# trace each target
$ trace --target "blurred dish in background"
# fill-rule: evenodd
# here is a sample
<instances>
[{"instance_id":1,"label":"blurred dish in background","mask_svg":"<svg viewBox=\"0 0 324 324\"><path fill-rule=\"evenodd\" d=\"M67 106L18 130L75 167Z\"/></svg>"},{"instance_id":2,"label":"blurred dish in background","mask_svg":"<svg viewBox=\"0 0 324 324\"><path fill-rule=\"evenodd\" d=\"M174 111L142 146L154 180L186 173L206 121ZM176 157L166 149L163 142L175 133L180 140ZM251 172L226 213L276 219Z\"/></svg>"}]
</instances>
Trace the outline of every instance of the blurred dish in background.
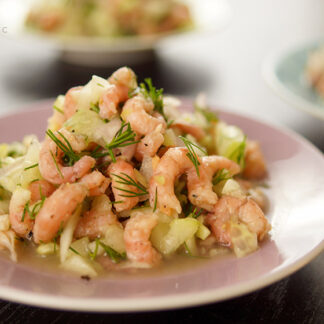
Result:
<instances>
[{"instance_id":1,"label":"blurred dish in background","mask_svg":"<svg viewBox=\"0 0 324 324\"><path fill-rule=\"evenodd\" d=\"M193 24L189 7L185 4L175 0L68 0L53 0L47 1L43 0L39 0L31 8L28 14L25 22L27 27L47 33L52 33L61 35L78 36L120 37L134 35L149 35L191 28Z\"/></svg>"},{"instance_id":2,"label":"blurred dish in background","mask_svg":"<svg viewBox=\"0 0 324 324\"><path fill-rule=\"evenodd\" d=\"M112 66L124 64L134 64L145 61L151 58L154 50L164 40L177 39L186 34L215 31L219 30L227 24L231 17L231 10L227 0L183 0L179 2L172 0L98 0L40 1L41 7L33 7L34 1L30 0L1 0L0 5L0 20L3 25L8 26L9 36L14 36L29 42L41 41L43 45L47 45L61 52L63 60L70 63L92 66ZM111 3L111 7L116 5L119 9L113 14L108 10L101 9ZM54 5L56 10L46 11ZM62 3L70 3L64 7ZM34 27L41 26L43 30ZM64 23L66 17L70 18ZM156 23L161 19L161 24Z\"/></svg>"},{"instance_id":3,"label":"blurred dish in background","mask_svg":"<svg viewBox=\"0 0 324 324\"><path fill-rule=\"evenodd\" d=\"M295 47L291 47L279 50L273 53L265 60L262 73L269 86L283 99L294 106L320 119L324 119L324 51L320 42L314 42L305 45L305 44Z\"/></svg>"}]
</instances>

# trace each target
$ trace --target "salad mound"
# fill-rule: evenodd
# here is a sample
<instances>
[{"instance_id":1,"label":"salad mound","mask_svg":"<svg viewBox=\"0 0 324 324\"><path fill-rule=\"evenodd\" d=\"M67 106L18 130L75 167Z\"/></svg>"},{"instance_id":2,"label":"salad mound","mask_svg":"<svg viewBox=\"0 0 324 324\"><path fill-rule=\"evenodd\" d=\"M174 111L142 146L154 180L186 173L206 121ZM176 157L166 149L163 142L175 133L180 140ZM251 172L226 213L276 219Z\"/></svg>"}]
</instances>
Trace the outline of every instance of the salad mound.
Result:
<instances>
[{"instance_id":1,"label":"salad mound","mask_svg":"<svg viewBox=\"0 0 324 324\"><path fill-rule=\"evenodd\" d=\"M216 112L209 108L204 95L199 95L194 103L194 110L190 112L181 112L181 102L176 98L163 95L163 89L157 89L149 78L138 84L135 72L123 66L106 79L94 75L86 85L70 89L65 95L58 96L53 105L53 114L49 121L45 137L41 142L34 136L26 136L21 143L0 144L0 248L8 253L13 261L19 261L19 247L23 245L35 254L43 257L42 262L55 259L60 268L83 276L94 277L101 273L132 268L152 268L180 255L199 258L212 257L225 251L243 257L256 250L271 228L264 214L267 201L262 189L262 182L267 174L265 161L259 143L249 139L239 127L220 120Z\"/></svg>"},{"instance_id":2,"label":"salad mound","mask_svg":"<svg viewBox=\"0 0 324 324\"><path fill-rule=\"evenodd\" d=\"M189 28L192 24L192 18L188 7L184 4L176 0L71 0L43 0L35 3L30 10L25 22L26 27L41 31L45 33L50 33L65 36L115 37L135 35L152 35L177 30Z\"/></svg>"}]
</instances>

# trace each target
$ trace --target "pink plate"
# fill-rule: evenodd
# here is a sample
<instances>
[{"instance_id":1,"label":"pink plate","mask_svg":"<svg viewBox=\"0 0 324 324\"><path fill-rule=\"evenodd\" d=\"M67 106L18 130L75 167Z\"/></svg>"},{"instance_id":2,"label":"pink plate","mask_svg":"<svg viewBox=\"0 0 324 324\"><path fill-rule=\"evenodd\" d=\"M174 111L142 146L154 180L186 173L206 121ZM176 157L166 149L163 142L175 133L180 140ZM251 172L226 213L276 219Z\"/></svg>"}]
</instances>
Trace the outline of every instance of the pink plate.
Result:
<instances>
[{"instance_id":1,"label":"pink plate","mask_svg":"<svg viewBox=\"0 0 324 324\"><path fill-rule=\"evenodd\" d=\"M169 309L202 304L223 300L250 292L282 279L302 267L323 250L324 242L324 161L322 153L300 136L290 131L271 126L259 121L232 113L222 111L219 116L229 123L240 126L249 137L260 141L268 163L270 188L267 193L270 200L269 218L272 225L271 238L264 243L258 251L244 258L238 259L233 256L208 260L193 267L145 275L145 270L128 276L102 278L85 281L73 275L58 273L31 267L24 264L15 264L4 257L0 257L0 298L21 303L52 308L85 311L105 311L109 312ZM41 138L43 137L52 102L47 101L36 104L33 109L0 118L0 142L8 142L22 139L23 135L35 133Z\"/></svg>"}]
</instances>

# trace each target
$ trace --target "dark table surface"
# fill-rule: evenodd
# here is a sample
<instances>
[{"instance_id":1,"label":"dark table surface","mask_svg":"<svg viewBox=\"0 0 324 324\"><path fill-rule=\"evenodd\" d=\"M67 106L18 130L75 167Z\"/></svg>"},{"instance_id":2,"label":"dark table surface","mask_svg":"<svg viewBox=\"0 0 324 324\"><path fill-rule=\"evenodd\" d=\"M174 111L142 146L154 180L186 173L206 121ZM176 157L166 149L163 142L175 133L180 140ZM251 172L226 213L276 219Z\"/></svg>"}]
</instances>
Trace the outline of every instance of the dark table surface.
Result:
<instances>
[{"instance_id":1,"label":"dark table surface","mask_svg":"<svg viewBox=\"0 0 324 324\"><path fill-rule=\"evenodd\" d=\"M263 60L268 53L283 45L299 43L320 38L324 30L324 2L320 0L254 0L236 1L232 0L233 17L228 27L219 33L212 33L184 39L162 44L153 60L144 64L133 67L141 79L146 76L151 76L159 86L164 87L166 92L194 97L201 90L206 91L212 103L251 115L269 122L291 128L308 139L324 151L323 122L295 109L277 98L265 84L261 76L261 68ZM91 314L57 311L42 309L0 301L0 323L82 323L87 322L108 323L141 321L142 323L183 322L249 323L324 323L324 255L323 253L296 273L268 287L245 296L216 304L180 310L134 314ZM0 36L0 115L20 108L36 100L55 96L59 93L63 93L73 85L85 83L92 73L107 77L113 69L86 68L69 65L58 60L59 54L53 49L41 44L31 44L23 40L12 40L9 30Z\"/></svg>"}]
</instances>

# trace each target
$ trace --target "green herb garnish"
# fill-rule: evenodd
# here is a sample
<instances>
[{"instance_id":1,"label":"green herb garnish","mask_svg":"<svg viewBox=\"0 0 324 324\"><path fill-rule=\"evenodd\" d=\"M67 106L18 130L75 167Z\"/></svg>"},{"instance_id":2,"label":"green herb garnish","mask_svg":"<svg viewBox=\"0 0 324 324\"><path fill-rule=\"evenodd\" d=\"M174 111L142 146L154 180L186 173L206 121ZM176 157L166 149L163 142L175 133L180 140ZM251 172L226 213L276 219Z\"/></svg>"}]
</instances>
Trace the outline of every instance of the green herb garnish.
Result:
<instances>
[{"instance_id":1,"label":"green herb garnish","mask_svg":"<svg viewBox=\"0 0 324 324\"><path fill-rule=\"evenodd\" d=\"M69 249L74 253L80 256L80 253L70 246Z\"/></svg>"},{"instance_id":2,"label":"green herb garnish","mask_svg":"<svg viewBox=\"0 0 324 324\"><path fill-rule=\"evenodd\" d=\"M61 221L60 226L58 231L53 239L54 247L54 253L56 252L57 240L62 233L64 228L63 227L63 223L64 225L63 221Z\"/></svg>"},{"instance_id":3,"label":"green herb garnish","mask_svg":"<svg viewBox=\"0 0 324 324\"><path fill-rule=\"evenodd\" d=\"M34 168L38 166L38 163L35 164L28 167L24 168L24 171Z\"/></svg>"},{"instance_id":4,"label":"green herb garnish","mask_svg":"<svg viewBox=\"0 0 324 324\"><path fill-rule=\"evenodd\" d=\"M120 254L120 253L116 251L112 248L104 244L103 242L99 241L100 246L104 249L106 253L114 263L117 263L121 261L126 259L126 253L124 253Z\"/></svg>"},{"instance_id":5,"label":"green herb garnish","mask_svg":"<svg viewBox=\"0 0 324 324\"><path fill-rule=\"evenodd\" d=\"M132 129L130 125L130 123L124 123L123 121L122 125L110 143L106 145L106 149L108 150L108 153L112 159L113 162L116 162L116 159L112 150L116 148L126 147L127 146L138 143L140 141L135 141L136 134Z\"/></svg>"},{"instance_id":6,"label":"green herb garnish","mask_svg":"<svg viewBox=\"0 0 324 324\"><path fill-rule=\"evenodd\" d=\"M216 185L221 182L224 181L231 179L231 177L228 170L227 170L223 168L223 169L218 170L215 174L213 178L213 185Z\"/></svg>"},{"instance_id":7,"label":"green herb garnish","mask_svg":"<svg viewBox=\"0 0 324 324\"><path fill-rule=\"evenodd\" d=\"M200 163L197 155L194 149L194 147L198 148L200 151L206 155L207 154L206 151L199 146L195 144L186 138L182 136L179 136L179 137L183 142L187 148L189 152L186 154L193 164L196 170L198 177L200 176L199 171L199 167Z\"/></svg>"},{"instance_id":8,"label":"green herb garnish","mask_svg":"<svg viewBox=\"0 0 324 324\"><path fill-rule=\"evenodd\" d=\"M53 105L53 109L59 112L59 113L64 114L64 111L55 105Z\"/></svg>"},{"instance_id":9,"label":"green herb garnish","mask_svg":"<svg viewBox=\"0 0 324 324\"><path fill-rule=\"evenodd\" d=\"M100 241L97 237L95 241L96 242L95 244L95 248L93 253L91 252L89 252L90 259L93 260L97 257L98 250Z\"/></svg>"},{"instance_id":10,"label":"green herb garnish","mask_svg":"<svg viewBox=\"0 0 324 324\"><path fill-rule=\"evenodd\" d=\"M118 187L114 187L115 189L128 193L128 195L121 195L119 196L126 197L136 197L141 196L149 194L148 193L145 187L139 183L138 184L135 180L125 173L121 172L120 174L124 175L123 176L115 174L110 174L113 176L119 179L120 180L114 180L118 183L121 184L135 187L140 190L137 192Z\"/></svg>"},{"instance_id":11,"label":"green herb garnish","mask_svg":"<svg viewBox=\"0 0 324 324\"><path fill-rule=\"evenodd\" d=\"M56 132L62 137L63 141L58 138L49 128L46 132L46 133L55 143L62 151L64 155L62 160L69 166L71 166L77 161L81 158L81 156L75 153L73 150L71 145L64 135L60 132Z\"/></svg>"},{"instance_id":12,"label":"green herb garnish","mask_svg":"<svg viewBox=\"0 0 324 324\"><path fill-rule=\"evenodd\" d=\"M58 172L62 179L64 179L64 177L59 167L52 151L50 151L50 153L52 157L53 161Z\"/></svg>"},{"instance_id":13,"label":"green herb garnish","mask_svg":"<svg viewBox=\"0 0 324 324\"><path fill-rule=\"evenodd\" d=\"M90 111L91 110L99 114L100 110L99 106L100 105L96 104L91 103L90 107Z\"/></svg>"},{"instance_id":14,"label":"green herb garnish","mask_svg":"<svg viewBox=\"0 0 324 324\"><path fill-rule=\"evenodd\" d=\"M151 78L147 78L143 81L145 81L145 83L141 83L140 86L140 91L144 96L146 98L150 98L152 101L154 105L154 110L161 114L164 118L166 121L167 119L164 113L163 104L163 92L164 90L162 88L158 90L153 86Z\"/></svg>"},{"instance_id":15,"label":"green herb garnish","mask_svg":"<svg viewBox=\"0 0 324 324\"><path fill-rule=\"evenodd\" d=\"M157 195L157 186L155 192L155 196L154 203L153 212L155 212L157 208L157 198L158 200Z\"/></svg>"}]
</instances>

